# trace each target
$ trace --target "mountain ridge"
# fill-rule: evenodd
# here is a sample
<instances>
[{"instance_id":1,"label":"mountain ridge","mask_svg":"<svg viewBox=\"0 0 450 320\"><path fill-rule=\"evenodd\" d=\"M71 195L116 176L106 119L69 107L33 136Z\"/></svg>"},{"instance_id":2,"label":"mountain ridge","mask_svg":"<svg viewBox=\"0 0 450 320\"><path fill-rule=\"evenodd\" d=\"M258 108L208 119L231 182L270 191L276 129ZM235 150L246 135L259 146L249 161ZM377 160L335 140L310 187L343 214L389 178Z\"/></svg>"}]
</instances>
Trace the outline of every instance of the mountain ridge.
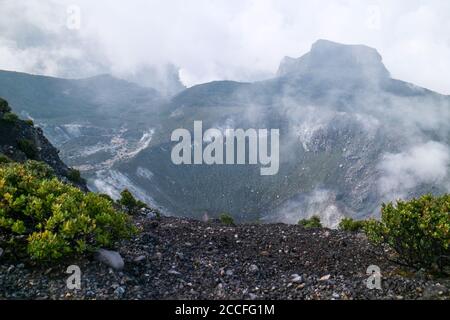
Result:
<instances>
[{"instance_id":1,"label":"mountain ridge","mask_svg":"<svg viewBox=\"0 0 450 320\"><path fill-rule=\"evenodd\" d=\"M449 176L435 177L439 183L435 184L426 177L408 174L416 171L413 166L405 171L408 184L389 170L396 158L412 157L417 148L427 153L437 146L437 153L449 147L450 97L390 77L379 64L383 62L374 49L363 46L356 46L359 55L367 53L379 71L373 79L364 80L373 73L358 73L344 81L338 74L325 72L330 65L330 71L353 54L354 46L341 45L319 42L314 50L344 51L342 60L330 61L329 54L316 55L317 65L323 60L323 69L316 74L312 72L288 74L267 80L250 83L231 81L217 81L198 85L184 90L170 99L154 100L152 95L145 91L140 97L135 91L115 90L112 96L82 94L79 101L71 100L70 96L58 95L58 100L65 108L60 109L53 99L47 99L41 94L20 102L58 147L64 160L70 165L81 169L92 187L98 191L114 194L118 194L117 186L130 186L139 199L157 203L171 214L201 218L206 211L212 217L224 211L230 212L239 221L255 221L260 219L293 223L314 213L323 214L322 218L333 225L343 216L366 218L377 214L380 203L398 194L408 197L427 192L439 193L445 191ZM170 160L171 132L178 128L192 128L193 120L203 120L205 128L279 128L281 133L280 172L275 178L261 178L253 166L206 166L182 167L173 165ZM27 83L8 83L0 74L0 94L16 95ZM57 111L72 110L73 116L52 117L44 112L44 117L35 117L36 109L45 110L50 104ZM383 189L383 181L391 181L398 190L388 191ZM98 163L106 163L99 172L94 169ZM443 156L438 165L446 167L446 160ZM53 96L55 88L43 88L49 91ZM416 165L413 157L408 163ZM350 60L349 64L352 68L356 64ZM39 87L32 87L33 91L40 91ZM15 107L23 107L16 102Z\"/></svg>"},{"instance_id":2,"label":"mountain ridge","mask_svg":"<svg viewBox=\"0 0 450 320\"><path fill-rule=\"evenodd\" d=\"M327 73L334 73L344 72L361 76L365 76L365 73L370 73L370 77L376 77L381 80L390 78L390 74L382 62L382 58L376 49L363 45L347 45L341 44L327 40L318 40L311 46L311 50L299 58L295 58L285 57L282 61L277 72L277 76L288 76L294 73L300 75L318 73L323 77L326 76L320 72L324 66ZM366 81L369 77L364 77ZM362 77L356 77L358 80ZM337 76L335 74L329 76Z\"/></svg>"}]
</instances>

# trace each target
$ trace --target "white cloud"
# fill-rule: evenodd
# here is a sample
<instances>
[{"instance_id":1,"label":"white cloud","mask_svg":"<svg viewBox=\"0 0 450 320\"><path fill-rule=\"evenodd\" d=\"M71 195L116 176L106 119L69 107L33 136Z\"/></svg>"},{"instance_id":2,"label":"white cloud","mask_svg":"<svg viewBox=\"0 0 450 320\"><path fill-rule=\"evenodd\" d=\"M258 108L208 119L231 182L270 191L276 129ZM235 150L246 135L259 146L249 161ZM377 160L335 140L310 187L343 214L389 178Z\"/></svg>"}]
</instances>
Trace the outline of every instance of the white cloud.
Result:
<instances>
[{"instance_id":1,"label":"white cloud","mask_svg":"<svg viewBox=\"0 0 450 320\"><path fill-rule=\"evenodd\" d=\"M377 48L381 53L388 68L394 76L450 95L450 2L443 0L358 1L346 0L335 1L261 0L230 1L184 0L134 0L125 2L117 0L64 0L60 1L48 0L0 0L2 16L0 23L0 68L59 75L81 75L107 71L118 75L138 69L145 65L156 65L170 62L184 69L182 75L188 85L219 79L252 80L264 78L274 74L281 59L284 55L299 56L308 51L311 43L320 38L324 38L345 43L362 43ZM81 7L81 29L77 31L68 30L65 25L67 5L75 4Z\"/></svg>"},{"instance_id":2,"label":"white cloud","mask_svg":"<svg viewBox=\"0 0 450 320\"><path fill-rule=\"evenodd\" d=\"M429 142L412 147L407 151L395 154L386 154L379 166L382 175L379 181L379 189L383 196L388 200L405 197L408 191L412 190L421 184L431 184L437 186L445 182L448 176L450 165L450 150L448 146L434 141Z\"/></svg>"}]
</instances>

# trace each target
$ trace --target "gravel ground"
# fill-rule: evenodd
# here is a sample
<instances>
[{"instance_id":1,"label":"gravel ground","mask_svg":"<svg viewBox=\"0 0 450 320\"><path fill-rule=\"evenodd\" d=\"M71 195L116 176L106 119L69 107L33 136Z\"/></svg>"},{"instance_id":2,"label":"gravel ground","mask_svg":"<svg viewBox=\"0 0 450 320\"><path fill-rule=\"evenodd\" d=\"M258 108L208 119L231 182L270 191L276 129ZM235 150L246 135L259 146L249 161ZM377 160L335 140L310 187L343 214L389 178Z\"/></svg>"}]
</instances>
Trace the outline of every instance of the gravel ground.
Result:
<instances>
[{"instance_id":1,"label":"gravel ground","mask_svg":"<svg viewBox=\"0 0 450 320\"><path fill-rule=\"evenodd\" d=\"M183 219L163 217L159 220L139 219L135 222L143 229L141 234L133 240L122 243L118 249L125 261L125 268L117 272L93 259L68 262L64 265L56 265L41 267L10 262L0 258L0 299L259 299L450 299L450 279L438 279L422 274L402 269L383 258L384 254L369 244L363 234L323 229L305 229L300 226L280 224L225 226L217 222L202 222ZM78 265L82 271L81 290L69 290L66 285L66 268L73 264ZM367 288L366 283L367 278L366 271L370 265L379 265L382 275L381 290Z\"/></svg>"}]
</instances>

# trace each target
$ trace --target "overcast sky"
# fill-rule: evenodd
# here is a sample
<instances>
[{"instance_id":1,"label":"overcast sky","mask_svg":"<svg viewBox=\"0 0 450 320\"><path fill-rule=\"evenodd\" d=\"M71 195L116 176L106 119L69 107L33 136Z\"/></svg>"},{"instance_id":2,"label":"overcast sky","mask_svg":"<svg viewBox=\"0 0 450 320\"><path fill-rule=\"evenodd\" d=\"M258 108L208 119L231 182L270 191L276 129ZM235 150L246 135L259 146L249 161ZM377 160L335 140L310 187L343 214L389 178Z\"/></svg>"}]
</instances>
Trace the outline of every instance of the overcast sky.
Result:
<instances>
[{"instance_id":1,"label":"overcast sky","mask_svg":"<svg viewBox=\"0 0 450 320\"><path fill-rule=\"evenodd\" d=\"M393 76L450 95L450 1L446 0L328 1L274 0L106 0L61 0L0 0L0 69L4 69L59 76L80 77L108 72L118 76L138 71L144 67L172 63L181 68L181 78L187 86L212 80L225 79L249 81L271 77L276 71L280 61L285 55L297 57L307 52L314 41L321 38L349 44L365 44L378 49ZM67 8L75 4L80 10L81 23L78 29Z\"/></svg>"}]
</instances>

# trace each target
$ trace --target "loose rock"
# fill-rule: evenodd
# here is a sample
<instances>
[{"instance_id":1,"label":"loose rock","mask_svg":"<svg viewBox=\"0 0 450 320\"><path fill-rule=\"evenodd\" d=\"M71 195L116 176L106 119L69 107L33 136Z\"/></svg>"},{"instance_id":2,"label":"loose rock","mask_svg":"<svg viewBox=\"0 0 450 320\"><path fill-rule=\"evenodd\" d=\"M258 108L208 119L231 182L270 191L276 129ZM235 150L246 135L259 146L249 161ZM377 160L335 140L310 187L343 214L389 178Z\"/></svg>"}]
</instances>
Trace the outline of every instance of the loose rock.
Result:
<instances>
[{"instance_id":1,"label":"loose rock","mask_svg":"<svg viewBox=\"0 0 450 320\"><path fill-rule=\"evenodd\" d=\"M124 267L124 261L120 254L117 252L104 249L99 249L96 253L94 258L98 261L103 263L115 270L122 270Z\"/></svg>"},{"instance_id":2,"label":"loose rock","mask_svg":"<svg viewBox=\"0 0 450 320\"><path fill-rule=\"evenodd\" d=\"M258 266L254 265L256 264L251 264L249 268L249 271L252 273L257 273L259 270Z\"/></svg>"},{"instance_id":3,"label":"loose rock","mask_svg":"<svg viewBox=\"0 0 450 320\"><path fill-rule=\"evenodd\" d=\"M19 262L3 262L6 256L2 257L0 265L0 299L38 299L44 297L51 299L178 299L189 300L222 299L230 300L239 299L400 299L450 299L449 286L450 279L439 279L425 275L419 277L411 270L401 273L400 267L385 258L384 252L356 234L338 230L328 230L329 236L324 238L323 231L305 229L295 225L276 224L242 225L227 227L213 221L204 222L172 217L161 217L156 225L142 214L134 217L142 232L129 241L117 244L125 261L137 261L117 272L98 263L85 259L69 262L79 266L82 272L82 289L68 292L65 283L67 266L56 264L49 268L26 263L19 267ZM381 290L369 290L366 285L368 265L378 265L383 273Z\"/></svg>"}]
</instances>

